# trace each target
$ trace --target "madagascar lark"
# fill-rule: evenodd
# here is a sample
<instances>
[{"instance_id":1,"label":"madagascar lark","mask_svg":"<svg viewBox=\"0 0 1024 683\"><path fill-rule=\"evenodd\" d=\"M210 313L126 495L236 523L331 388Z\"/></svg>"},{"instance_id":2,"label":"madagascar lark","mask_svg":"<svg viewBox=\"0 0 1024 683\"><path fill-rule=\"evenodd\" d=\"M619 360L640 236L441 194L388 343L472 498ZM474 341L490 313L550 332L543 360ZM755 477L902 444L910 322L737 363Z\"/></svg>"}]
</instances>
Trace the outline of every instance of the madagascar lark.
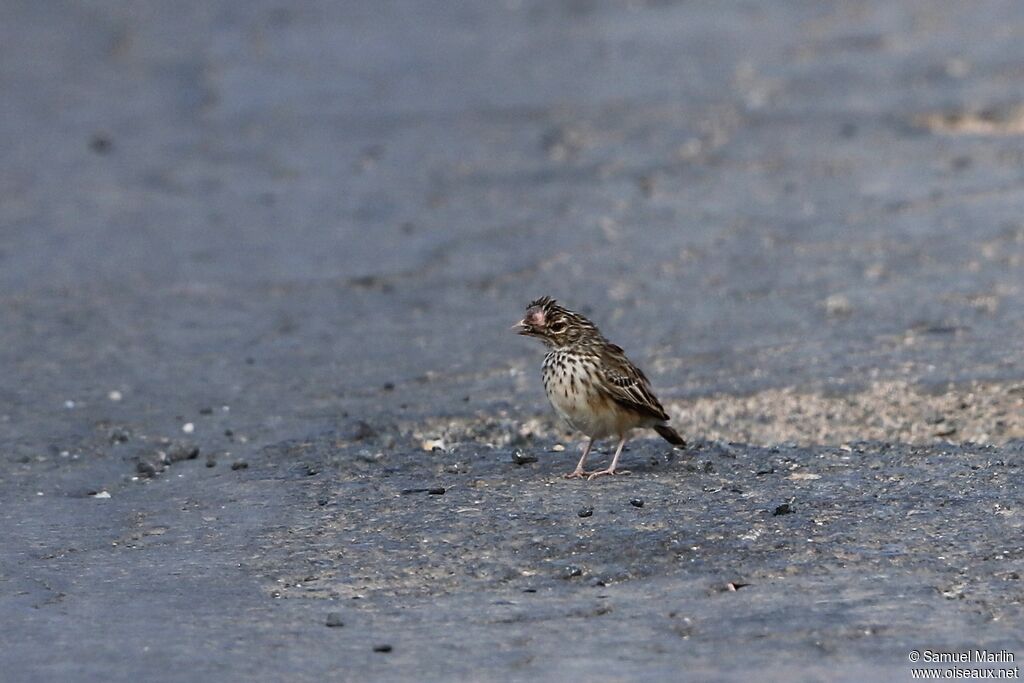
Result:
<instances>
[{"instance_id":1,"label":"madagascar lark","mask_svg":"<svg viewBox=\"0 0 1024 683\"><path fill-rule=\"evenodd\" d=\"M629 433L634 428L651 427L672 445L685 448L685 440L666 422L670 419L653 393L645 374L627 358L622 348L608 341L590 320L561 306L553 299L545 296L530 304L523 319L513 328L523 335L537 337L550 349L544 359L542 369L543 384L549 401L556 411L572 428L590 437L574 471L564 475L568 478L594 478L602 475L629 474L616 468ZM585 462L595 440L613 435L619 439L612 461L606 469L590 472L584 470Z\"/></svg>"}]
</instances>

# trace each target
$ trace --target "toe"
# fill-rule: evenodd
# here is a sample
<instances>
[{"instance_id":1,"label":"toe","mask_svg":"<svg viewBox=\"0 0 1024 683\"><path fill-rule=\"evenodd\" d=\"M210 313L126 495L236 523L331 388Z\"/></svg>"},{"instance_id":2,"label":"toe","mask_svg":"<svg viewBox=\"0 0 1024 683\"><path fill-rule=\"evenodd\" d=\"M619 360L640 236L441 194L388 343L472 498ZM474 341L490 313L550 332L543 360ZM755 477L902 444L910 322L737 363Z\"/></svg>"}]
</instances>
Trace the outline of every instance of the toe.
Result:
<instances>
[{"instance_id":1,"label":"toe","mask_svg":"<svg viewBox=\"0 0 1024 683\"><path fill-rule=\"evenodd\" d=\"M619 475L629 475L631 471L623 470L616 470L606 469L598 471L592 473L587 477L588 481L604 475L610 476Z\"/></svg>"}]
</instances>

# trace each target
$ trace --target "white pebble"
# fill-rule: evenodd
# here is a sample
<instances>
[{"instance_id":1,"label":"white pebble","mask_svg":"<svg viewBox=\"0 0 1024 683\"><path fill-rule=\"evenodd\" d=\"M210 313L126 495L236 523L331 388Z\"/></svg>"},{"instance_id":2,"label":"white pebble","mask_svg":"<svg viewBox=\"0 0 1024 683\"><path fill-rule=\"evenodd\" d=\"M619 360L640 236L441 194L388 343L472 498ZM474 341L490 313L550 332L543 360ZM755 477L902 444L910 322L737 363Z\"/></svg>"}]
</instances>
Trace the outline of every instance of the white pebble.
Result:
<instances>
[{"instance_id":1,"label":"white pebble","mask_svg":"<svg viewBox=\"0 0 1024 683\"><path fill-rule=\"evenodd\" d=\"M67 409L72 409L76 407L75 401L71 400L66 400L64 404Z\"/></svg>"},{"instance_id":2,"label":"white pebble","mask_svg":"<svg viewBox=\"0 0 1024 683\"><path fill-rule=\"evenodd\" d=\"M562 452L565 450L565 446L561 444L556 444L552 447L552 451L557 452Z\"/></svg>"},{"instance_id":3,"label":"white pebble","mask_svg":"<svg viewBox=\"0 0 1024 683\"><path fill-rule=\"evenodd\" d=\"M123 396L121 392L117 390L113 390L108 393L109 400L114 402L118 402L122 400Z\"/></svg>"},{"instance_id":4,"label":"white pebble","mask_svg":"<svg viewBox=\"0 0 1024 683\"><path fill-rule=\"evenodd\" d=\"M189 422L182 425L182 431L187 434L193 433L195 428L193 423Z\"/></svg>"},{"instance_id":5,"label":"white pebble","mask_svg":"<svg viewBox=\"0 0 1024 683\"><path fill-rule=\"evenodd\" d=\"M447 447L443 438L439 438L437 439L430 439L424 440L421 444L421 448L425 451L432 451L436 449L444 451Z\"/></svg>"},{"instance_id":6,"label":"white pebble","mask_svg":"<svg viewBox=\"0 0 1024 683\"><path fill-rule=\"evenodd\" d=\"M111 499L111 494L105 490L96 493L92 495L93 498L102 499Z\"/></svg>"}]
</instances>

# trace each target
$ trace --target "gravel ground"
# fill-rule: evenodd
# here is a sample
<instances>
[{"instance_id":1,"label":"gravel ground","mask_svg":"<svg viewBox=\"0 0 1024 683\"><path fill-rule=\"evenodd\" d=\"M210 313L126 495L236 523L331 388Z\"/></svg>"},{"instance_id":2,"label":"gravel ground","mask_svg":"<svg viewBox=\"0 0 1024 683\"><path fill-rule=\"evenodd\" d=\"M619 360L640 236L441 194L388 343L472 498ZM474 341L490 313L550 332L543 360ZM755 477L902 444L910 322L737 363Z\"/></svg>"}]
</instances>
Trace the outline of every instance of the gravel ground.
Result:
<instances>
[{"instance_id":1,"label":"gravel ground","mask_svg":"<svg viewBox=\"0 0 1024 683\"><path fill-rule=\"evenodd\" d=\"M1024 13L1016 2L713 3L538 0L473 5L406 2L12 2L0 3L0 495L0 665L11 680L910 680L910 650L1020 649L1020 484L1024 438L1023 103ZM586 312L645 369L692 448L675 454L651 434L638 434L623 458L631 476L592 482L565 481L579 439L554 421L539 387L540 349L507 331L527 302L545 293Z\"/></svg>"}]
</instances>

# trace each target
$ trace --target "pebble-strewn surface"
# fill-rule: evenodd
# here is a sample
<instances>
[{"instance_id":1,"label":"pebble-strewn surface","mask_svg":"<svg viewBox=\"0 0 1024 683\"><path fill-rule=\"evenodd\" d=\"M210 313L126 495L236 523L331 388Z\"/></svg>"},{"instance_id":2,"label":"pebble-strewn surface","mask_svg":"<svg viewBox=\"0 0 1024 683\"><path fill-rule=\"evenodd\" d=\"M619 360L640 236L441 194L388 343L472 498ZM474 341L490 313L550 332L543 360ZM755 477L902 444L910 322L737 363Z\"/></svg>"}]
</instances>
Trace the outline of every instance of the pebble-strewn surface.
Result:
<instances>
[{"instance_id":1,"label":"pebble-strewn surface","mask_svg":"<svg viewBox=\"0 0 1024 683\"><path fill-rule=\"evenodd\" d=\"M186 681L463 680L897 680L909 677L909 651L1020 648L1024 413L1024 80L1024 11L1018 2L713 2L550 0L482 2L0 2L0 624L0 678L18 680ZM652 434L638 434L623 458L631 476L591 482L565 481L580 441L552 419L539 386L541 348L508 332L527 302L545 293L587 313L647 371L691 449L674 453Z\"/></svg>"}]
</instances>

